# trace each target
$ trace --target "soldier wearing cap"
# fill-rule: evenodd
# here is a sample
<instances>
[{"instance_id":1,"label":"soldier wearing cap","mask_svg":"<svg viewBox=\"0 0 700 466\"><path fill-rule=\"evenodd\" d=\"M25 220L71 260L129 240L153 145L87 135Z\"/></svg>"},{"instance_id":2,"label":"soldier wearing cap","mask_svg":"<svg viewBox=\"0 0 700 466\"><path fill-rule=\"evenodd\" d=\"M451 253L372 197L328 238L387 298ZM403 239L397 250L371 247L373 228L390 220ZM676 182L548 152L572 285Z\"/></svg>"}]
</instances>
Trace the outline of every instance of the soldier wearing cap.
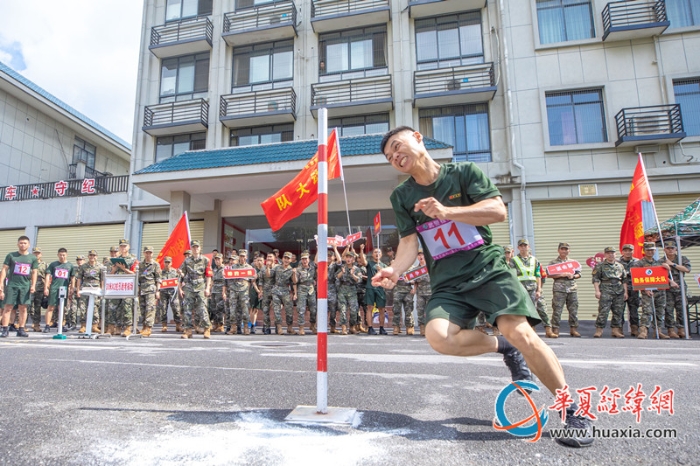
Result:
<instances>
[{"instance_id":1,"label":"soldier wearing cap","mask_svg":"<svg viewBox=\"0 0 700 466\"><path fill-rule=\"evenodd\" d=\"M630 270L633 263L639 259L633 258L634 248L633 244L623 244L621 251L621 257L616 260L624 266L627 273L625 281L627 288L627 297L626 304L628 311L630 326L630 332L631 336L635 337L638 335L639 327L639 315L638 311L640 306L640 298L639 291L633 290L632 280ZM624 313L623 315L623 324L624 322Z\"/></svg>"},{"instance_id":2,"label":"soldier wearing cap","mask_svg":"<svg viewBox=\"0 0 700 466\"><path fill-rule=\"evenodd\" d=\"M666 294L664 290L657 290L655 291L645 290L641 292L642 312L640 318L640 325L638 339L647 339L650 330L653 331L658 330L658 335L660 339L669 339L670 337L662 332L662 327L665 313L666 301ZM644 256L632 264L631 268L640 267L646 267L661 266L670 271L670 266L662 260L658 260L654 258L656 251L656 245L652 242L645 242L643 246ZM650 317L654 317L657 326L649 328L652 323Z\"/></svg>"},{"instance_id":3,"label":"soldier wearing cap","mask_svg":"<svg viewBox=\"0 0 700 466\"><path fill-rule=\"evenodd\" d=\"M112 267L111 258L117 257L117 256L119 252L119 248L116 246L111 246L109 250L109 255L108 257L104 257L102 263L103 265L106 269L106 271L110 271Z\"/></svg>"},{"instance_id":4,"label":"soldier wearing cap","mask_svg":"<svg viewBox=\"0 0 700 466\"><path fill-rule=\"evenodd\" d=\"M76 295L78 299L79 308L78 313L81 326L80 333L86 333L87 310L89 301L89 295L82 296L82 291L87 288L100 289L104 289L105 270L104 266L98 262L97 257L98 255L96 250L90 250L88 254L88 261L77 268L75 279L76 283ZM99 321L100 322L101 297L96 296L94 300L94 311L91 332L96 334L100 333Z\"/></svg>"},{"instance_id":5,"label":"soldier wearing cap","mask_svg":"<svg viewBox=\"0 0 700 466\"><path fill-rule=\"evenodd\" d=\"M377 334L373 327L373 314L372 316L373 307L376 306L379 312L379 335L388 335L384 327L386 299L384 288L372 286L371 279L382 269L386 267L381 260L382 252L380 248L376 247L373 249L371 258L367 259L364 252L365 244L360 245L360 255L358 260L358 264L367 267L367 277L365 291L366 319L368 330L368 334L373 335Z\"/></svg>"},{"instance_id":6,"label":"soldier wearing cap","mask_svg":"<svg viewBox=\"0 0 700 466\"><path fill-rule=\"evenodd\" d=\"M174 320L176 324L176 332L182 332L182 322L180 298L177 292L177 285L165 287L163 285L164 280L180 279L180 274L179 270L172 267L172 258L166 255L163 259L164 266L161 272L161 280L160 297L157 304L157 312L162 328L161 332L167 332L168 305L172 311Z\"/></svg>"},{"instance_id":7,"label":"soldier wearing cap","mask_svg":"<svg viewBox=\"0 0 700 466\"><path fill-rule=\"evenodd\" d=\"M336 275L340 266L342 265L342 259L336 245L333 245L328 252L328 276L327 285L328 287L327 298L329 317L329 333L333 334L337 333L337 316L338 306L337 283Z\"/></svg>"},{"instance_id":8,"label":"soldier wearing cap","mask_svg":"<svg viewBox=\"0 0 700 466\"><path fill-rule=\"evenodd\" d=\"M287 334L298 334L293 327L293 302L297 297L297 275L295 269L291 268L292 252L285 252L282 260L282 264L277 266L273 269L275 278L274 285L272 292L272 303L276 321L281 318L281 307L284 306L286 323L287 323Z\"/></svg>"},{"instance_id":9,"label":"soldier wearing cap","mask_svg":"<svg viewBox=\"0 0 700 466\"><path fill-rule=\"evenodd\" d=\"M223 255L217 252L213 254L212 277L212 290L208 302L208 309L209 315L212 325L212 332L224 332L224 323L226 308L225 303L227 298L227 294L225 286L224 273L225 267L223 263Z\"/></svg>"},{"instance_id":10,"label":"soldier wearing cap","mask_svg":"<svg viewBox=\"0 0 700 466\"><path fill-rule=\"evenodd\" d=\"M426 308L432 294L430 278L429 274L427 274L417 278L415 281L416 303L416 311L419 327L420 335L425 337L426 325ZM419 249L417 256L418 264L422 267L427 265L424 253L422 249Z\"/></svg>"},{"instance_id":11,"label":"soldier wearing cap","mask_svg":"<svg viewBox=\"0 0 700 466\"><path fill-rule=\"evenodd\" d=\"M341 322L341 335L347 335L348 313L349 307L350 334L355 334L360 332L358 314L357 285L361 282L362 276L358 267L354 265L355 257L355 253L349 249L343 253L344 264L339 267L335 277L338 282L338 307L340 312Z\"/></svg>"},{"instance_id":12,"label":"soldier wearing cap","mask_svg":"<svg viewBox=\"0 0 700 466\"><path fill-rule=\"evenodd\" d=\"M268 253L266 257L262 270L258 274L257 280L258 294L263 315L263 334L271 334L271 322L270 313L272 302L272 291L274 287L275 277L276 256L272 253ZM275 315L276 334L282 335L282 329L281 316Z\"/></svg>"},{"instance_id":13,"label":"soldier wearing cap","mask_svg":"<svg viewBox=\"0 0 700 466\"><path fill-rule=\"evenodd\" d=\"M48 264L42 260L42 253L41 248L36 247L31 251L37 259L38 264L37 271L36 292L32 294L31 309L32 327L34 332L41 332L41 316L42 302L44 297L42 292L44 288L46 271Z\"/></svg>"},{"instance_id":14,"label":"soldier wearing cap","mask_svg":"<svg viewBox=\"0 0 700 466\"><path fill-rule=\"evenodd\" d=\"M108 306L109 308L107 333L114 335L120 335L126 337L131 335L131 329L133 314L133 298L127 298L125 299L114 299L108 300ZM127 274L132 275L137 273L138 263L137 257L130 253L130 245L128 239L121 239L119 242L119 252L116 258L124 259L124 263L119 262L111 264L111 274Z\"/></svg>"},{"instance_id":15,"label":"soldier wearing cap","mask_svg":"<svg viewBox=\"0 0 700 466\"><path fill-rule=\"evenodd\" d=\"M316 320L317 316L316 301L316 288L317 272L316 268L310 261L310 256L308 252L301 253L300 265L296 269L297 281L298 285L297 304L298 322L300 335L304 335L305 331L304 327L306 310L309 309L310 330L314 335L316 332Z\"/></svg>"},{"instance_id":16,"label":"soldier wearing cap","mask_svg":"<svg viewBox=\"0 0 700 466\"><path fill-rule=\"evenodd\" d=\"M406 280L404 276L401 276L393 290L393 298L394 300L392 310L393 317L392 321L393 327L393 335L401 335L401 317L403 312L406 332L409 336L415 333L415 323L413 319L413 315L415 291L415 287L413 283Z\"/></svg>"},{"instance_id":17,"label":"soldier wearing cap","mask_svg":"<svg viewBox=\"0 0 700 466\"><path fill-rule=\"evenodd\" d=\"M144 259L140 266L139 276L138 280L139 284L139 305L143 327L141 333L142 337L148 337L151 335L153 326L155 321L157 301L160 297L161 269L159 263L153 260L153 249L150 245L143 248Z\"/></svg>"},{"instance_id":18,"label":"soldier wearing cap","mask_svg":"<svg viewBox=\"0 0 700 466\"><path fill-rule=\"evenodd\" d=\"M604 249L605 259L596 265L592 274L592 280L595 290L595 297L599 300L598 315L595 323L596 327L594 338L601 338L606 324L609 313L612 311L611 331L614 338L624 338L622 330L624 315L624 302L628 299L626 279L627 273L624 266L615 260L616 248L611 246Z\"/></svg>"},{"instance_id":19,"label":"soldier wearing cap","mask_svg":"<svg viewBox=\"0 0 700 466\"><path fill-rule=\"evenodd\" d=\"M518 280L527 292L531 299L545 328L545 334L547 338L556 338L559 337L552 332L550 321L546 308L546 304L542 298L543 293L541 271L541 265L537 259L531 253L529 242L527 239L523 238L518 241L518 254L512 257L509 262L509 266L515 270Z\"/></svg>"},{"instance_id":20,"label":"soldier wearing cap","mask_svg":"<svg viewBox=\"0 0 700 466\"><path fill-rule=\"evenodd\" d=\"M251 334L255 334L256 330L258 313L261 307L261 302L260 297L262 292L258 285L258 281L257 277L264 271L264 257L256 253L254 257L252 266L256 271L256 278L251 281L251 286L249 287L250 305L250 312L249 325L251 330ZM269 325L266 333L263 328L263 334L269 334Z\"/></svg>"},{"instance_id":21,"label":"soldier wearing cap","mask_svg":"<svg viewBox=\"0 0 700 466\"><path fill-rule=\"evenodd\" d=\"M79 312L79 299L77 295L77 288L75 285L75 278L74 276L72 286L72 293L70 296L65 309L65 318L67 327L74 329L77 328L80 319ZM79 254L76 258L75 272L76 274L79 268L85 263L85 256Z\"/></svg>"},{"instance_id":22,"label":"soldier wearing cap","mask_svg":"<svg viewBox=\"0 0 700 466\"><path fill-rule=\"evenodd\" d=\"M690 273L691 269L690 260L685 256L678 257L677 250L675 243L669 242L664 244L665 260L665 264L669 266L671 274L670 286L666 293L665 323L670 338L685 338L685 315L681 291L681 285L685 288L687 297L687 286L680 274ZM678 332L675 331L677 326Z\"/></svg>"},{"instance_id":23,"label":"soldier wearing cap","mask_svg":"<svg viewBox=\"0 0 700 466\"><path fill-rule=\"evenodd\" d=\"M251 283L257 277L247 277L245 278L233 278L225 280L226 284L227 293L229 297L229 320L231 327L229 334L237 333L250 334L250 328L248 325L250 314L250 291ZM230 270L253 269L253 267L247 263L247 249L240 249L238 252L238 264L231 266Z\"/></svg>"},{"instance_id":24,"label":"soldier wearing cap","mask_svg":"<svg viewBox=\"0 0 700 466\"><path fill-rule=\"evenodd\" d=\"M576 280L581 278L581 270L577 269L570 273L566 273L550 275L548 277L553 279L553 295L552 304L553 312L551 324L553 333L559 336L559 326L562 312L565 304L567 308L569 316L568 320L570 328L570 335L574 337L581 337L577 329L578 325L578 308L577 285ZM553 265L563 263L570 261L568 256L570 248L569 243L561 242L558 247L559 256L548 264Z\"/></svg>"},{"instance_id":25,"label":"soldier wearing cap","mask_svg":"<svg viewBox=\"0 0 700 466\"><path fill-rule=\"evenodd\" d=\"M190 244L192 255L184 260L179 269L182 277L180 283L179 293L183 301L185 328L181 338L185 339L192 338L193 318L204 330L204 339L210 339L211 325L206 307L206 303L211 291L211 281L212 273L209 258L200 254L200 242L194 239Z\"/></svg>"}]
</instances>

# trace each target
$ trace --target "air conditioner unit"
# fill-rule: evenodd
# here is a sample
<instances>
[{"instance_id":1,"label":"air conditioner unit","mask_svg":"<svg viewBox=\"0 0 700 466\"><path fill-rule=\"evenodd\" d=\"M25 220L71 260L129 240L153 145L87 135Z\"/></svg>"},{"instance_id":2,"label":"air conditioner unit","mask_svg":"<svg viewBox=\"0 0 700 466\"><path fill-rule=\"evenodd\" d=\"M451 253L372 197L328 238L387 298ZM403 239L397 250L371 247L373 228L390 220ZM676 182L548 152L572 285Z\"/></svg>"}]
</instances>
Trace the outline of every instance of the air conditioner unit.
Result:
<instances>
[{"instance_id":1,"label":"air conditioner unit","mask_svg":"<svg viewBox=\"0 0 700 466\"><path fill-rule=\"evenodd\" d=\"M278 15L274 15L270 17L270 24L277 24L281 22L282 18L282 16Z\"/></svg>"},{"instance_id":2,"label":"air conditioner unit","mask_svg":"<svg viewBox=\"0 0 700 466\"><path fill-rule=\"evenodd\" d=\"M461 87L461 80L459 79L452 79L447 81L446 86L447 90L450 91L459 90Z\"/></svg>"}]
</instances>

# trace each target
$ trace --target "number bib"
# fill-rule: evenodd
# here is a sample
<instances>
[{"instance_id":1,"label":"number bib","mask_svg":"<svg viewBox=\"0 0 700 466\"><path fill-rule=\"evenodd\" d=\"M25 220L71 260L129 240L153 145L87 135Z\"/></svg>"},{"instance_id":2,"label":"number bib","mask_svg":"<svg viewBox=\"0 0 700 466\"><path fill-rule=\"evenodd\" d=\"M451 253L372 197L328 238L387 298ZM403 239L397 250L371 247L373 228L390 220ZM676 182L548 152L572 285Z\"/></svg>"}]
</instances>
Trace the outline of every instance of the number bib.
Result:
<instances>
[{"instance_id":1,"label":"number bib","mask_svg":"<svg viewBox=\"0 0 700 466\"><path fill-rule=\"evenodd\" d=\"M30 264L22 263L15 263L14 265L14 269L13 274L15 275L26 276L30 275L31 270L31 266Z\"/></svg>"},{"instance_id":2,"label":"number bib","mask_svg":"<svg viewBox=\"0 0 700 466\"><path fill-rule=\"evenodd\" d=\"M69 275L69 271L66 269L56 269L54 275L57 279L68 279Z\"/></svg>"},{"instance_id":3,"label":"number bib","mask_svg":"<svg viewBox=\"0 0 700 466\"><path fill-rule=\"evenodd\" d=\"M433 220L417 226L417 231L421 236L434 261L461 251L471 250L485 243L483 239L475 226L450 220Z\"/></svg>"}]
</instances>

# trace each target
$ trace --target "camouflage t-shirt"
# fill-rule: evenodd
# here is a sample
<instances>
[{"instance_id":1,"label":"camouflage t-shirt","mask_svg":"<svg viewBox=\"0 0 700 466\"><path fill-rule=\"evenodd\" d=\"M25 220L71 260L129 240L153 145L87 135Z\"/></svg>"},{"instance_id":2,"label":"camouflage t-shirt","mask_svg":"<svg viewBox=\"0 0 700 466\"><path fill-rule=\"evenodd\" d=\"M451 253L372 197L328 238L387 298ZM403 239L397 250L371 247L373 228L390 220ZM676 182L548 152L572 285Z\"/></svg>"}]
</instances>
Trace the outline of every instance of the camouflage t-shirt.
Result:
<instances>
[{"instance_id":1,"label":"camouflage t-shirt","mask_svg":"<svg viewBox=\"0 0 700 466\"><path fill-rule=\"evenodd\" d=\"M77 270L76 277L80 282L80 288L87 287L93 288L99 287L104 277L104 267L98 263L92 265L88 262L81 265Z\"/></svg>"},{"instance_id":2,"label":"camouflage t-shirt","mask_svg":"<svg viewBox=\"0 0 700 466\"><path fill-rule=\"evenodd\" d=\"M181 265L179 269L182 275L182 281L184 291L197 292L206 291L206 277L211 277L212 274L209 260L206 256L200 255L198 258L188 257Z\"/></svg>"},{"instance_id":3,"label":"camouflage t-shirt","mask_svg":"<svg viewBox=\"0 0 700 466\"><path fill-rule=\"evenodd\" d=\"M147 262L143 261L140 265L138 282L139 281L140 294L143 295L157 292L157 285L161 279L161 271L159 263L155 261Z\"/></svg>"}]
</instances>

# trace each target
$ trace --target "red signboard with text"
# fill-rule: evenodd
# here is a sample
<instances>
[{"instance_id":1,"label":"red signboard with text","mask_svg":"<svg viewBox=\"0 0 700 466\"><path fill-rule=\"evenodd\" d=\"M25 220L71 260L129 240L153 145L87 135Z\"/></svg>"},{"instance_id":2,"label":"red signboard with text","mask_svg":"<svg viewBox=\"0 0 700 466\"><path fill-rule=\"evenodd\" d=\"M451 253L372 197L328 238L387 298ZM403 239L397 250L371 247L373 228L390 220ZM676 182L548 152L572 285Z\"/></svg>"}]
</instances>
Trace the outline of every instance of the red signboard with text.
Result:
<instances>
[{"instance_id":1,"label":"red signboard with text","mask_svg":"<svg viewBox=\"0 0 700 466\"><path fill-rule=\"evenodd\" d=\"M256 277L256 273L255 269L251 268L242 268L238 269L224 269L223 274L225 279L243 279L254 278Z\"/></svg>"},{"instance_id":2,"label":"red signboard with text","mask_svg":"<svg viewBox=\"0 0 700 466\"><path fill-rule=\"evenodd\" d=\"M657 289L662 290L670 288L669 278L667 269L661 266L654 266L650 267L633 267L630 269L632 280L633 290Z\"/></svg>"},{"instance_id":3,"label":"red signboard with text","mask_svg":"<svg viewBox=\"0 0 700 466\"><path fill-rule=\"evenodd\" d=\"M547 276L559 275L564 274L572 274L576 271L581 271L581 266L579 262L574 260L550 265L546 267Z\"/></svg>"},{"instance_id":4,"label":"red signboard with text","mask_svg":"<svg viewBox=\"0 0 700 466\"><path fill-rule=\"evenodd\" d=\"M171 279L165 279L161 280L161 284L160 288L163 289L169 289L176 288L178 285L178 280L177 278L173 278Z\"/></svg>"}]
</instances>

